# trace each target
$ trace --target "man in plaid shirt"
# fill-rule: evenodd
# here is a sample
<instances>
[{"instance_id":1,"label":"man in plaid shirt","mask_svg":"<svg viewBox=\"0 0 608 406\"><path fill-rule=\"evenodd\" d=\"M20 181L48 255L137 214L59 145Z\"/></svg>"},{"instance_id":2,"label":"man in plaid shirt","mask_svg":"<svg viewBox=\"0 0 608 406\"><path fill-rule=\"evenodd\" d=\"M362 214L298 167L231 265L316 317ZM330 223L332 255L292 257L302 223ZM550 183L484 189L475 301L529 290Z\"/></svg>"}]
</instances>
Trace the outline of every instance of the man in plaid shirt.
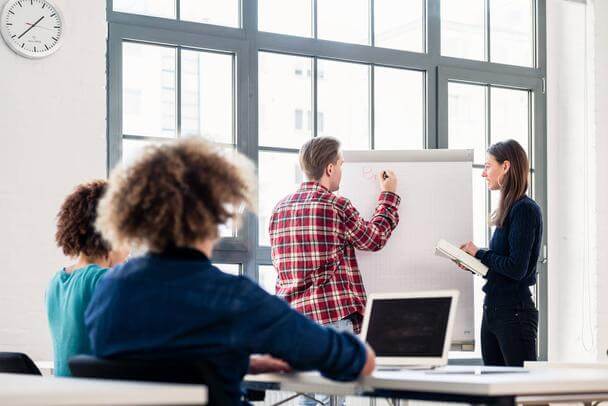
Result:
<instances>
[{"instance_id":1,"label":"man in plaid shirt","mask_svg":"<svg viewBox=\"0 0 608 406\"><path fill-rule=\"evenodd\" d=\"M302 183L299 190L281 200L276 206L271 217L269 227L273 265L278 270L277 295L285 299L292 307L321 324L330 325L340 330L359 332L366 302L366 295L354 250L378 251L385 245L399 221L398 208L401 198L395 193L397 182L395 174L391 171L384 171L379 175L380 193L374 214L369 221L364 220L348 199L334 194L339 189L343 159L338 140L328 137L318 137L307 142L300 151L300 165L309 181Z\"/></svg>"}]
</instances>

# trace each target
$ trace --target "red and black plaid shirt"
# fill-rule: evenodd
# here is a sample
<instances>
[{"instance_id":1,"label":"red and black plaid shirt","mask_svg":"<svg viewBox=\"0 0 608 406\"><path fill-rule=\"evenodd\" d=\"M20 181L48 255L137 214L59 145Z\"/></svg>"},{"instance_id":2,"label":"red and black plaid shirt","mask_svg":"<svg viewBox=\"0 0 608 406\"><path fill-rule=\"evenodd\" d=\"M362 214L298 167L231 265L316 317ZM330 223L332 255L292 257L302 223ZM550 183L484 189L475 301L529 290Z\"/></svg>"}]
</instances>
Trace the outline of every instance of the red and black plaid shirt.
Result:
<instances>
[{"instance_id":1,"label":"red and black plaid shirt","mask_svg":"<svg viewBox=\"0 0 608 406\"><path fill-rule=\"evenodd\" d=\"M277 295L285 299L295 309L321 324L332 323L353 315L362 315L353 319L355 331L360 332L360 320L363 315L366 302L365 291L355 255L355 249L374 251L380 250L385 244L399 221L398 210L400 196L390 192L381 192L375 212L369 221L364 220L348 199L334 194L316 182L304 182L297 192L281 200L274 209L269 226L272 261L278 272Z\"/></svg>"}]
</instances>

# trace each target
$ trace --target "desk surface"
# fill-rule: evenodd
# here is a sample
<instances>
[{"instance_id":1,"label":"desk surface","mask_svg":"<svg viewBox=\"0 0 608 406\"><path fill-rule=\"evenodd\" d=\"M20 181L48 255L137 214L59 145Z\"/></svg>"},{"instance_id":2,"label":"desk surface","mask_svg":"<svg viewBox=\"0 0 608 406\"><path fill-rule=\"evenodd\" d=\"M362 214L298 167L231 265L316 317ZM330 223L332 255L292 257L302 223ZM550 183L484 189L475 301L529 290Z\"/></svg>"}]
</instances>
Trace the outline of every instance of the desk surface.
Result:
<instances>
[{"instance_id":1,"label":"desk surface","mask_svg":"<svg viewBox=\"0 0 608 406\"><path fill-rule=\"evenodd\" d=\"M373 375L352 383L338 383L323 378L317 373L277 374L269 374L246 376L245 380L249 383L263 385L275 385L283 390L299 392L317 392L337 395L360 394L378 391L422 392L429 393L486 397L536 395L556 395L590 393L608 393L608 370L584 368L534 369L518 373L504 373L474 374L470 372L482 370L498 372L501 368L482 367L449 366L441 369L447 373L409 370L391 371L376 371Z\"/></svg>"},{"instance_id":2,"label":"desk surface","mask_svg":"<svg viewBox=\"0 0 608 406\"><path fill-rule=\"evenodd\" d=\"M205 385L164 384L85 379L44 377L28 375L8 374L0 374L0 405L26 405L30 406L43 405L61 406L72 405L176 405L200 405L206 403L207 397L207 391Z\"/></svg>"}]
</instances>

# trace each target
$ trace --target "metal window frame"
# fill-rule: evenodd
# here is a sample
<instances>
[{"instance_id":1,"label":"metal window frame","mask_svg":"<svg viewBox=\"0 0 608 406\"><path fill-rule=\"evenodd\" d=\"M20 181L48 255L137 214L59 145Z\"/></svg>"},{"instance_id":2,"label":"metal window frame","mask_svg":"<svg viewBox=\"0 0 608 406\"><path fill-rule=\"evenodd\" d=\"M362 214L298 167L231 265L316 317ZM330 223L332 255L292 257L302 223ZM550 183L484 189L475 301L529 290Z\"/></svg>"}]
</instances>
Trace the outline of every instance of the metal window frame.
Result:
<instances>
[{"instance_id":1,"label":"metal window frame","mask_svg":"<svg viewBox=\"0 0 608 406\"><path fill-rule=\"evenodd\" d=\"M107 110L108 125L107 146L108 171L119 162L122 152L122 40L129 40L163 44L172 46L232 53L235 57L235 129L237 149L258 164L258 151L269 150L297 152L288 148L258 147L258 51L267 51L326 59L363 63L372 66L370 82L373 87L374 65L423 71L425 76L425 148L447 148L447 82L452 80L525 89L532 91L533 127L534 137L531 155L536 173L535 198L546 214L547 210L546 99L544 80L546 73L546 0L534 0L534 67L526 67L441 56L441 27L440 14L441 0L425 0L423 32L426 52L420 53L316 39L316 21L313 17L313 38L308 38L257 31L257 0L240 0L241 28L236 28L118 12L113 11L112 0L107 0L108 41L107 48L108 101ZM255 215L247 214L236 238L222 239L213 256L218 262L242 264L243 273L254 280L258 280L258 265L271 265L270 248L258 246L258 224ZM547 266L539 263L538 299L540 312L539 357L545 360L547 356ZM313 107L314 134L317 130L317 102L315 98ZM316 15L316 0L312 0L312 16ZM371 11L370 30L376 22ZM370 109L374 108L371 93ZM490 34L486 19L486 33Z\"/></svg>"}]
</instances>

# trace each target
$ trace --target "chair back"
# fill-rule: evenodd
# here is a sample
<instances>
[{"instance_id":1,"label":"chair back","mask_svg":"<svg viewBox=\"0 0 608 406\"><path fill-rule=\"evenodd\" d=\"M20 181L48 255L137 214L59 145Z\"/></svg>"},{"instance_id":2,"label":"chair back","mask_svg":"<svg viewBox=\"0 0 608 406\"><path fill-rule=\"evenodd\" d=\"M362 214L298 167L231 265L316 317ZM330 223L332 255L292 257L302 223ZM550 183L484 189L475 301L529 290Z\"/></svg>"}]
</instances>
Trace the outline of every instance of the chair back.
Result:
<instances>
[{"instance_id":1,"label":"chair back","mask_svg":"<svg viewBox=\"0 0 608 406\"><path fill-rule=\"evenodd\" d=\"M25 353L11 352L0 352L0 373L12 373L34 375L42 375L42 373L30 358Z\"/></svg>"},{"instance_id":2,"label":"chair back","mask_svg":"<svg viewBox=\"0 0 608 406\"><path fill-rule=\"evenodd\" d=\"M70 370L73 377L135 381L193 384L206 384L208 391L208 405L228 405L234 402L226 391L224 386L217 376L214 370L209 364L202 361L189 361L169 359L150 360L130 359L102 359L87 355L78 355L68 360Z\"/></svg>"}]
</instances>

